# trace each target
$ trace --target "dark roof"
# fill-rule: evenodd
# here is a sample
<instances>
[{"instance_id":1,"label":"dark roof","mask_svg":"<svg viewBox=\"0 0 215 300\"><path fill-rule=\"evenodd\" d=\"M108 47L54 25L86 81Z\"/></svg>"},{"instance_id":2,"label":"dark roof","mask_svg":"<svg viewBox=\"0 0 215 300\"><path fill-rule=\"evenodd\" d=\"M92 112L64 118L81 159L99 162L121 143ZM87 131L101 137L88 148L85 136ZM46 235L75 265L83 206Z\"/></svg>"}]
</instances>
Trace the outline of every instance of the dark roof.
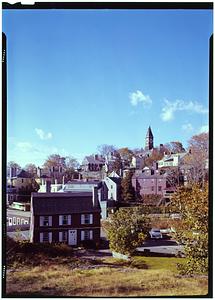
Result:
<instances>
[{"instance_id":1,"label":"dark roof","mask_svg":"<svg viewBox=\"0 0 215 300\"><path fill-rule=\"evenodd\" d=\"M173 158L167 158L169 159L164 159L164 163L165 162L173 161Z\"/></svg>"},{"instance_id":2,"label":"dark roof","mask_svg":"<svg viewBox=\"0 0 215 300\"><path fill-rule=\"evenodd\" d=\"M50 177L46 175L42 175L42 176L39 177L41 178L50 178Z\"/></svg>"},{"instance_id":3,"label":"dark roof","mask_svg":"<svg viewBox=\"0 0 215 300\"><path fill-rule=\"evenodd\" d=\"M34 215L55 215L73 213L98 212L100 211L100 207L93 207L92 194L93 193L89 192L75 193L32 193L32 206Z\"/></svg>"},{"instance_id":4,"label":"dark roof","mask_svg":"<svg viewBox=\"0 0 215 300\"><path fill-rule=\"evenodd\" d=\"M152 179L150 180L155 179L165 179L166 175L165 177L165 173L164 175L159 175L155 174L151 175L147 175L143 173L138 176L135 176L135 175L131 178L138 179Z\"/></svg>"},{"instance_id":5,"label":"dark roof","mask_svg":"<svg viewBox=\"0 0 215 300\"><path fill-rule=\"evenodd\" d=\"M111 180L117 184L120 184L121 182L121 178L115 177L109 177Z\"/></svg>"},{"instance_id":6,"label":"dark roof","mask_svg":"<svg viewBox=\"0 0 215 300\"><path fill-rule=\"evenodd\" d=\"M32 178L33 176L29 173L26 171L22 169L18 174L17 177L20 178Z\"/></svg>"},{"instance_id":7,"label":"dark roof","mask_svg":"<svg viewBox=\"0 0 215 300\"><path fill-rule=\"evenodd\" d=\"M90 184L97 184L97 185L102 181L100 180L89 180L85 181L81 180L71 180L66 183L67 184L81 184L85 185Z\"/></svg>"},{"instance_id":8,"label":"dark roof","mask_svg":"<svg viewBox=\"0 0 215 300\"><path fill-rule=\"evenodd\" d=\"M105 160L103 159L99 160L101 159L95 159L95 157L93 156L86 156L84 160L85 163L85 159L88 163L99 164L104 164L105 162Z\"/></svg>"}]
</instances>

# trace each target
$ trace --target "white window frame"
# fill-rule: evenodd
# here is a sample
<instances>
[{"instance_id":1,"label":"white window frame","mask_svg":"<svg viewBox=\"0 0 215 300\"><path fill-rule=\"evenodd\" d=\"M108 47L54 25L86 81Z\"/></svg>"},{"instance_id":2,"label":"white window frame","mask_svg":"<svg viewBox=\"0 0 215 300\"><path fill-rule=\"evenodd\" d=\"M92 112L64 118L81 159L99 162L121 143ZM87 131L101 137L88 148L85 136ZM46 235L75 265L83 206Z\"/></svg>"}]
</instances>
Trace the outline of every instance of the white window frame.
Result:
<instances>
[{"instance_id":1,"label":"white window frame","mask_svg":"<svg viewBox=\"0 0 215 300\"><path fill-rule=\"evenodd\" d=\"M10 227L11 225L12 227L13 222L12 221L12 217L9 217L8 221L9 220L8 222L10 223L8 223Z\"/></svg>"},{"instance_id":2,"label":"white window frame","mask_svg":"<svg viewBox=\"0 0 215 300\"><path fill-rule=\"evenodd\" d=\"M21 218L17 218L17 225L20 225L21 224L20 219Z\"/></svg>"},{"instance_id":3,"label":"white window frame","mask_svg":"<svg viewBox=\"0 0 215 300\"><path fill-rule=\"evenodd\" d=\"M13 225L16 225L16 217L13 217Z\"/></svg>"},{"instance_id":4,"label":"white window frame","mask_svg":"<svg viewBox=\"0 0 215 300\"><path fill-rule=\"evenodd\" d=\"M52 241L52 232L41 232L40 235L40 243L51 243ZM46 235L46 239L44 242L44 233Z\"/></svg>"},{"instance_id":5,"label":"white window frame","mask_svg":"<svg viewBox=\"0 0 215 300\"><path fill-rule=\"evenodd\" d=\"M68 240L68 231L62 231L64 232L59 232L59 242L67 242Z\"/></svg>"},{"instance_id":6,"label":"white window frame","mask_svg":"<svg viewBox=\"0 0 215 300\"><path fill-rule=\"evenodd\" d=\"M52 216L40 216L40 227L45 227L52 226Z\"/></svg>"},{"instance_id":7,"label":"white window frame","mask_svg":"<svg viewBox=\"0 0 215 300\"><path fill-rule=\"evenodd\" d=\"M67 225L71 225L71 215L59 215L59 224L60 226ZM68 221L64 224L64 220Z\"/></svg>"},{"instance_id":8,"label":"white window frame","mask_svg":"<svg viewBox=\"0 0 215 300\"><path fill-rule=\"evenodd\" d=\"M93 214L81 214L81 222L82 226L84 224L93 224Z\"/></svg>"},{"instance_id":9,"label":"white window frame","mask_svg":"<svg viewBox=\"0 0 215 300\"><path fill-rule=\"evenodd\" d=\"M93 230L81 230L81 241L88 240L93 240Z\"/></svg>"}]
</instances>

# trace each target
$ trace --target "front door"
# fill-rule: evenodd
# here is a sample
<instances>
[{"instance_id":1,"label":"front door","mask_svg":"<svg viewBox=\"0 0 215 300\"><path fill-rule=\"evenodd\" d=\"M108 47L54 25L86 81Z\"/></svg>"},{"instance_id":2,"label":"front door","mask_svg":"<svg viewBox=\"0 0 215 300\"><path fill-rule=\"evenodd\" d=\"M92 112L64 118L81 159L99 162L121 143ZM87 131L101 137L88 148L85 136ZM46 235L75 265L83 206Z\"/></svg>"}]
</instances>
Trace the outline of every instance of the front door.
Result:
<instances>
[{"instance_id":1,"label":"front door","mask_svg":"<svg viewBox=\"0 0 215 300\"><path fill-rule=\"evenodd\" d=\"M68 244L71 245L77 245L77 230L69 230L69 235Z\"/></svg>"}]
</instances>

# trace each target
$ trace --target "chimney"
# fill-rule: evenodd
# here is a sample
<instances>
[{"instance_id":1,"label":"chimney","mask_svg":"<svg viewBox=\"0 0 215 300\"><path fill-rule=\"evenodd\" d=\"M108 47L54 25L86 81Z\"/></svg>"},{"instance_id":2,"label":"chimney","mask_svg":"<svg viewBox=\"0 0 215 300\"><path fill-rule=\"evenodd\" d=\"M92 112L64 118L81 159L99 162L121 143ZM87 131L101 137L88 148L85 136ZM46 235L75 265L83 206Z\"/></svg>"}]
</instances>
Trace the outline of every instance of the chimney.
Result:
<instances>
[{"instance_id":1,"label":"chimney","mask_svg":"<svg viewBox=\"0 0 215 300\"><path fill-rule=\"evenodd\" d=\"M50 181L46 181L46 193L50 193L51 191L51 182Z\"/></svg>"},{"instance_id":2,"label":"chimney","mask_svg":"<svg viewBox=\"0 0 215 300\"><path fill-rule=\"evenodd\" d=\"M93 186L95 187L92 187L92 195L93 205L94 207L98 207L99 205L98 194L98 190L97 186Z\"/></svg>"},{"instance_id":3,"label":"chimney","mask_svg":"<svg viewBox=\"0 0 215 300\"><path fill-rule=\"evenodd\" d=\"M80 177L82 177L80 173L78 175L78 179L81 180L82 178Z\"/></svg>"},{"instance_id":4,"label":"chimney","mask_svg":"<svg viewBox=\"0 0 215 300\"><path fill-rule=\"evenodd\" d=\"M57 179L55 179L55 184L57 184Z\"/></svg>"},{"instance_id":5,"label":"chimney","mask_svg":"<svg viewBox=\"0 0 215 300\"><path fill-rule=\"evenodd\" d=\"M63 175L62 182L63 186L65 183L65 177Z\"/></svg>"}]
</instances>

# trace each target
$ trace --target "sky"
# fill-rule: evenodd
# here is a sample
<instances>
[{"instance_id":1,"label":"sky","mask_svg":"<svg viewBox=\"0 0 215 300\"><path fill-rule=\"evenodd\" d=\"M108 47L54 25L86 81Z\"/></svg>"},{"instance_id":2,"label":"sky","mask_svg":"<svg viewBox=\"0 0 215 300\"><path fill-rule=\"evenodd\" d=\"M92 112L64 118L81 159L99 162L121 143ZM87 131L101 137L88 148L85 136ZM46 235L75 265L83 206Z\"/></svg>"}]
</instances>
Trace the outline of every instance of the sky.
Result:
<instances>
[{"instance_id":1,"label":"sky","mask_svg":"<svg viewBox=\"0 0 215 300\"><path fill-rule=\"evenodd\" d=\"M181 141L185 147L192 136L208 130L209 58L209 39L213 30L213 12L209 10L61 10L3 10L2 26L7 38L8 87L7 92L7 161L17 161L23 168L28 162L41 166L49 155L55 153L65 156L71 155L81 162L84 156L97 152L97 147L102 144L109 144L118 147L140 148L145 146L145 137L149 124L152 128L155 146L173 141Z\"/></svg>"}]
</instances>

